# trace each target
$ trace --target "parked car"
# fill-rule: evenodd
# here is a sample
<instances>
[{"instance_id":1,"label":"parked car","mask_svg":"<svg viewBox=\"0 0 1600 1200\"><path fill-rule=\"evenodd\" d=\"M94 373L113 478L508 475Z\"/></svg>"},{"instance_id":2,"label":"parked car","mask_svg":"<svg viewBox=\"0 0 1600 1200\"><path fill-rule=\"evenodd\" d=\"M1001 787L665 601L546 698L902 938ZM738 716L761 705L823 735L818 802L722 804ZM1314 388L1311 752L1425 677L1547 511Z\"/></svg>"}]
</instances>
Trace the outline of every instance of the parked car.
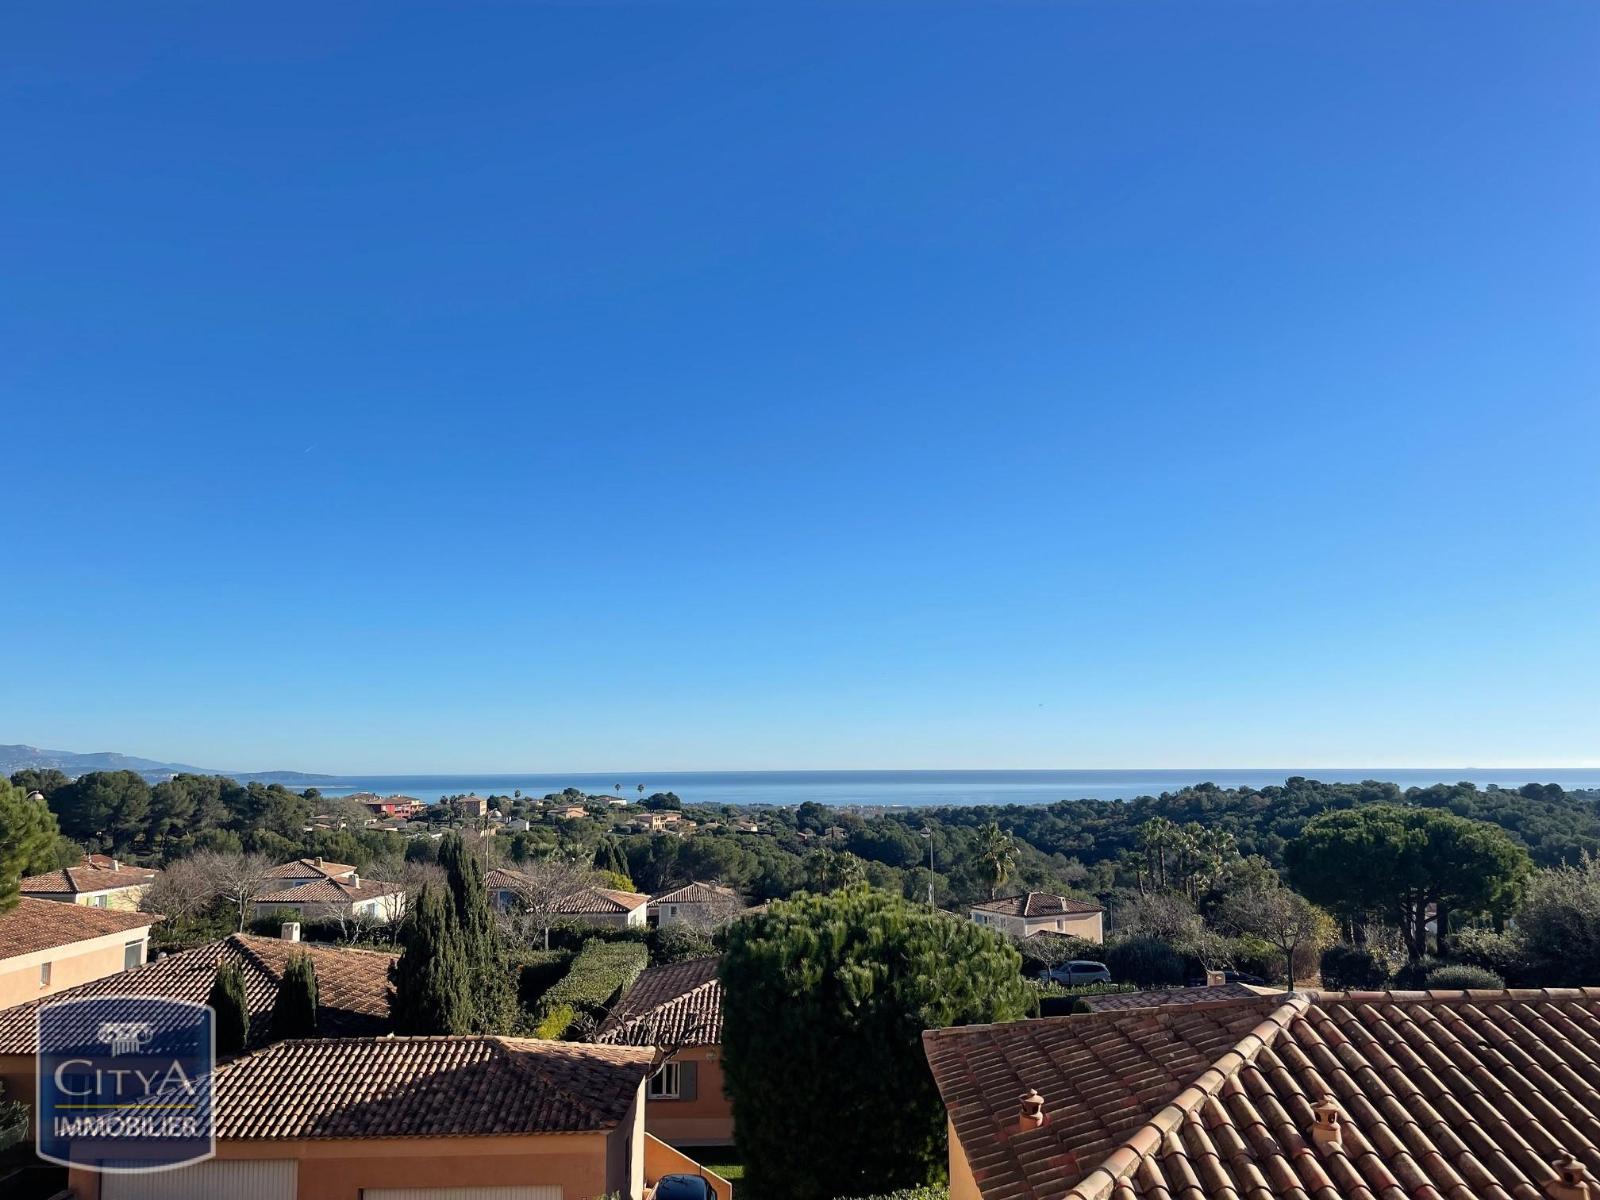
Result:
<instances>
[{"instance_id":1,"label":"parked car","mask_svg":"<svg viewBox=\"0 0 1600 1200\"><path fill-rule=\"evenodd\" d=\"M701 1176L689 1174L671 1174L660 1177L654 1188L652 1200L715 1200L715 1194L708 1180Z\"/></svg>"},{"instance_id":2,"label":"parked car","mask_svg":"<svg viewBox=\"0 0 1600 1200\"><path fill-rule=\"evenodd\" d=\"M1069 987L1112 982L1110 972L1104 963L1087 960L1072 960L1052 967L1045 974L1045 979Z\"/></svg>"}]
</instances>

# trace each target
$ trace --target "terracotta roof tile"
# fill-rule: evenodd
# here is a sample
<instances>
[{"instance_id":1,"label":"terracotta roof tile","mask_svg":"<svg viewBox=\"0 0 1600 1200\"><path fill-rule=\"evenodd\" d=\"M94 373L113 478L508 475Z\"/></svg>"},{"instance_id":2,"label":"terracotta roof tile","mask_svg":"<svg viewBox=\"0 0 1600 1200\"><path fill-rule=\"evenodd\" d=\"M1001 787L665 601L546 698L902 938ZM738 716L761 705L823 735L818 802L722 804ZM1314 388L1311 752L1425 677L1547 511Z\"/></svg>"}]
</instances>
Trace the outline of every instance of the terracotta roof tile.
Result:
<instances>
[{"instance_id":1,"label":"terracotta roof tile","mask_svg":"<svg viewBox=\"0 0 1600 1200\"><path fill-rule=\"evenodd\" d=\"M1119 993L1090 994L1082 997L1085 1006L1096 1011L1159 1007L1177 1004L1187 1004L1260 997L1263 993L1244 984L1235 982L1209 986L1154 989ZM1281 998L1283 993L1273 993Z\"/></svg>"},{"instance_id":2,"label":"terracotta roof tile","mask_svg":"<svg viewBox=\"0 0 1600 1200\"><path fill-rule=\"evenodd\" d=\"M160 874L156 869L125 866L114 868L107 866L85 865L57 870L23 878L20 883L20 890L25 895L74 894L148 885Z\"/></svg>"},{"instance_id":3,"label":"terracotta roof tile","mask_svg":"<svg viewBox=\"0 0 1600 1200\"><path fill-rule=\"evenodd\" d=\"M159 915L61 903L22 896L15 908L0 914L0 960L51 949L102 936L150 927L162 919Z\"/></svg>"},{"instance_id":4,"label":"terracotta roof tile","mask_svg":"<svg viewBox=\"0 0 1600 1200\"><path fill-rule=\"evenodd\" d=\"M595 1038L602 1043L638 1045L719 1045L722 1037L722 988L717 976L718 958L708 957L646 969L612 1011Z\"/></svg>"},{"instance_id":5,"label":"terracotta roof tile","mask_svg":"<svg viewBox=\"0 0 1600 1200\"><path fill-rule=\"evenodd\" d=\"M255 898L259 902L290 904L344 904L399 894L405 890L401 884L362 879L358 885L343 879L325 879L297 885L290 888L263 892Z\"/></svg>"},{"instance_id":6,"label":"terracotta roof tile","mask_svg":"<svg viewBox=\"0 0 1600 1200\"><path fill-rule=\"evenodd\" d=\"M1600 1169L1600 988L1517 992L1309 993L1196 1002L927 1033L924 1047L984 1200L1335 1200L1345 1197L1421 1200L1540 1200L1556 1174L1552 1162L1571 1153L1590 1173ZM1045 1097L1046 1124L1021 1131L1018 1097L1031 1087ZM1336 1136L1319 1134L1317 1109L1330 1105Z\"/></svg>"},{"instance_id":7,"label":"terracotta roof tile","mask_svg":"<svg viewBox=\"0 0 1600 1200\"><path fill-rule=\"evenodd\" d=\"M974 910L1030 919L1066 915L1099 913L1104 911L1104 907L1096 903L1039 892L1029 892L1022 895L981 902L970 906Z\"/></svg>"},{"instance_id":8,"label":"terracotta roof tile","mask_svg":"<svg viewBox=\"0 0 1600 1200\"><path fill-rule=\"evenodd\" d=\"M645 895L602 888L586 888L561 901L555 911L565 915L611 914L630 912L648 903L649 898Z\"/></svg>"},{"instance_id":9,"label":"terracotta roof tile","mask_svg":"<svg viewBox=\"0 0 1600 1200\"><path fill-rule=\"evenodd\" d=\"M356 870L355 866L307 858L303 858L279 865L267 872L267 878L278 879L307 879L321 876L332 879L350 875Z\"/></svg>"},{"instance_id":10,"label":"terracotta roof tile","mask_svg":"<svg viewBox=\"0 0 1600 1200\"><path fill-rule=\"evenodd\" d=\"M652 1049L494 1037L389 1037L292 1041L276 1045L224 1067L217 1076L217 1137L241 1140L470 1136L592 1132L614 1128L627 1114L652 1066Z\"/></svg>"},{"instance_id":11,"label":"terracotta roof tile","mask_svg":"<svg viewBox=\"0 0 1600 1200\"><path fill-rule=\"evenodd\" d=\"M267 1037L271 1011L287 961L295 951L310 954L318 978L319 1030L333 1036L380 1033L389 1029L389 971L393 956L370 951L316 946L248 935L236 935L144 964L140 967L58 992L47 998L0 1011L0 1054L31 1054L37 1050L35 1012L41 1003L101 995L155 996L205 1002L219 963L225 959L238 964L243 975L247 1006L251 1015L251 1041L258 1044Z\"/></svg>"},{"instance_id":12,"label":"terracotta roof tile","mask_svg":"<svg viewBox=\"0 0 1600 1200\"><path fill-rule=\"evenodd\" d=\"M739 903L741 899L738 893L733 889L714 884L701 882L693 882L687 885L651 898L650 903L655 906L664 903L691 904L702 903L725 905L729 903Z\"/></svg>"}]
</instances>

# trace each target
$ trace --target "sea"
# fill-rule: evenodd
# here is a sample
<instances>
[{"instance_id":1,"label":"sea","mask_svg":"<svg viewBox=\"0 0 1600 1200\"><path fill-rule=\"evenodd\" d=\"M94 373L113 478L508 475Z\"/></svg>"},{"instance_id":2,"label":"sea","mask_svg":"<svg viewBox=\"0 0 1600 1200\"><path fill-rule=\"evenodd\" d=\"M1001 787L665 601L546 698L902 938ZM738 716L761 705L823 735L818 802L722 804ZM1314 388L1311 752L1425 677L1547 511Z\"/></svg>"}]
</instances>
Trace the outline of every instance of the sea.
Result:
<instances>
[{"instance_id":1,"label":"sea","mask_svg":"<svg viewBox=\"0 0 1600 1200\"><path fill-rule=\"evenodd\" d=\"M448 795L521 793L537 797L573 786L589 794L609 793L637 801L642 793L675 792L685 803L788 806L810 801L841 807L914 807L968 805L1043 804L1072 799L1118 800L1173 791L1205 781L1224 787L1279 785L1297 775L1329 782L1389 781L1403 788L1464 781L1513 789L1529 782L1556 783L1568 790L1600 787L1600 768L1500 769L1458 768L1424 769L1293 769L756 771L571 773L343 776L312 784L326 794L341 795L362 792L407 795L431 802Z\"/></svg>"}]
</instances>

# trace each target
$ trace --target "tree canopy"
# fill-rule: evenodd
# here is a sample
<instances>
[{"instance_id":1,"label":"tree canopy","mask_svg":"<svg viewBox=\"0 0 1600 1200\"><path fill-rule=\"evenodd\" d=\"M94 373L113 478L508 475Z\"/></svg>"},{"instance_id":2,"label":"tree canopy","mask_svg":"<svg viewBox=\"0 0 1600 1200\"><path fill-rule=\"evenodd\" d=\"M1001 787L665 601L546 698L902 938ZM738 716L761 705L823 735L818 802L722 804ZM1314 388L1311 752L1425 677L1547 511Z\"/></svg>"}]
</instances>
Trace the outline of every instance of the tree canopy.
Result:
<instances>
[{"instance_id":1,"label":"tree canopy","mask_svg":"<svg viewBox=\"0 0 1600 1200\"><path fill-rule=\"evenodd\" d=\"M16 906L19 897L18 884L22 878L54 868L57 864L56 852L59 836L56 820L47 806L37 799L30 800L22 789L4 780L0 780L0 913Z\"/></svg>"}]
</instances>

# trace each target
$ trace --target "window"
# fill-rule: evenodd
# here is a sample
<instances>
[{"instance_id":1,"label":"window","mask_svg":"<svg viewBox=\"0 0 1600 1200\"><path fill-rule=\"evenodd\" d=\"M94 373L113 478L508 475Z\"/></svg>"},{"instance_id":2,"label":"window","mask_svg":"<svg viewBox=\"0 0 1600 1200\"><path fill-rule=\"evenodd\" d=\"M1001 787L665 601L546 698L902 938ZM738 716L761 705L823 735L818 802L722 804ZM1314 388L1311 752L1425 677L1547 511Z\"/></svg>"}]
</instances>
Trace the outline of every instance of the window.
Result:
<instances>
[{"instance_id":1,"label":"window","mask_svg":"<svg viewBox=\"0 0 1600 1200\"><path fill-rule=\"evenodd\" d=\"M94 897L93 902L94 906L100 908L104 908L108 907L108 896L104 894Z\"/></svg>"},{"instance_id":2,"label":"window","mask_svg":"<svg viewBox=\"0 0 1600 1200\"><path fill-rule=\"evenodd\" d=\"M134 941L125 944L124 963L124 970L130 970L142 965L144 960L144 943L140 941Z\"/></svg>"},{"instance_id":3,"label":"window","mask_svg":"<svg viewBox=\"0 0 1600 1200\"><path fill-rule=\"evenodd\" d=\"M47 987L50 985L52 976L52 965L49 961L40 965L39 976L40 987Z\"/></svg>"},{"instance_id":4,"label":"window","mask_svg":"<svg viewBox=\"0 0 1600 1200\"><path fill-rule=\"evenodd\" d=\"M669 1062L664 1064L649 1081L647 1097L658 1099L676 1099L680 1096L681 1078L680 1064L673 1062Z\"/></svg>"}]
</instances>

